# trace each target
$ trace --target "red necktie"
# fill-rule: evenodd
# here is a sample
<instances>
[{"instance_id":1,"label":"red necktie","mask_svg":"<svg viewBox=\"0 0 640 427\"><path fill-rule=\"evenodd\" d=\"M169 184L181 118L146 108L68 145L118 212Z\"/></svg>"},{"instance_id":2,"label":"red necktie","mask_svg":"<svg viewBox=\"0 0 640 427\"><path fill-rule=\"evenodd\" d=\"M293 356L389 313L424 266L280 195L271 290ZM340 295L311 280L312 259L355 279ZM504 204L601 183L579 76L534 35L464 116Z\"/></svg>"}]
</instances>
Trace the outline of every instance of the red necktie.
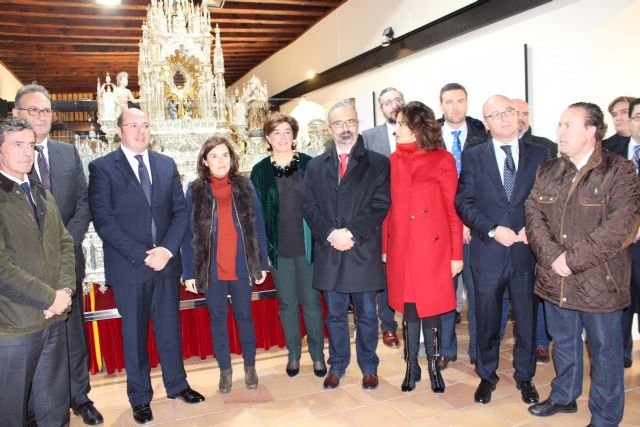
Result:
<instances>
[{"instance_id":1,"label":"red necktie","mask_svg":"<svg viewBox=\"0 0 640 427\"><path fill-rule=\"evenodd\" d=\"M341 153L340 155L339 153L340 165L340 169L339 171L340 175L341 180L345 174L347 170L347 159L349 155L348 153Z\"/></svg>"}]
</instances>

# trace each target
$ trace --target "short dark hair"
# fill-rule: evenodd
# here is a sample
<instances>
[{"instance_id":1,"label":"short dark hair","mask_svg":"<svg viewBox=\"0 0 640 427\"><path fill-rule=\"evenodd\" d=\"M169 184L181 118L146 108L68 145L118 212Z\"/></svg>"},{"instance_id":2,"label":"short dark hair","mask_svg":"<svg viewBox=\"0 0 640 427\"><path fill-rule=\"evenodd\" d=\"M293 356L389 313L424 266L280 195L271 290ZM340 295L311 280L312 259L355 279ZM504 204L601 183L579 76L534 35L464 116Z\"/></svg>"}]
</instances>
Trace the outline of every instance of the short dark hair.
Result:
<instances>
[{"instance_id":1,"label":"short dark hair","mask_svg":"<svg viewBox=\"0 0 640 427\"><path fill-rule=\"evenodd\" d=\"M461 90L465 93L465 97L469 97L468 96L467 92L464 86L458 83L452 82L454 83L448 83L446 84L441 88L439 97L441 104L443 100L443 94L446 92L454 90Z\"/></svg>"},{"instance_id":2,"label":"short dark hair","mask_svg":"<svg viewBox=\"0 0 640 427\"><path fill-rule=\"evenodd\" d=\"M23 119L12 117L0 120L0 145L4 144L6 133L20 132L24 130L31 130L34 134L35 138L35 132L32 127L30 123Z\"/></svg>"},{"instance_id":3,"label":"short dark hair","mask_svg":"<svg viewBox=\"0 0 640 427\"><path fill-rule=\"evenodd\" d=\"M432 109L421 102L417 101L411 101L404 106L399 110L399 114L402 114L402 120L407 127L415 134L417 147L427 151L432 151L444 146L440 124L436 120L435 115Z\"/></svg>"},{"instance_id":4,"label":"short dark hair","mask_svg":"<svg viewBox=\"0 0 640 427\"><path fill-rule=\"evenodd\" d=\"M51 97L49 93L45 87L36 83L25 85L20 88L15 95L14 104L16 108L20 108L20 102L23 97L28 94L33 93L42 93L51 103Z\"/></svg>"},{"instance_id":5,"label":"short dark hair","mask_svg":"<svg viewBox=\"0 0 640 427\"><path fill-rule=\"evenodd\" d=\"M274 112L269 115L263 126L263 135L265 139L270 134L282 123L288 123L292 129L293 135L293 140L295 141L297 137L299 130L299 126L297 121L294 117L277 112ZM272 151L271 145L268 144L267 151ZM295 148L295 143L292 144L292 149Z\"/></svg>"},{"instance_id":6,"label":"short dark hair","mask_svg":"<svg viewBox=\"0 0 640 427\"><path fill-rule=\"evenodd\" d=\"M613 110L613 109L617 103L621 102L625 102L629 104L635 99L634 97L626 96L618 96L610 102L607 108L609 113L612 114Z\"/></svg>"},{"instance_id":7,"label":"short dark hair","mask_svg":"<svg viewBox=\"0 0 640 427\"><path fill-rule=\"evenodd\" d=\"M226 138L215 136L206 140L203 144L197 159L197 172L198 180L208 182L211 174L208 167L204 164L203 160L205 160L210 151L218 145L225 145L228 149L230 156L230 169L228 175L229 181L233 180L239 173L239 162L238 157L231 143Z\"/></svg>"},{"instance_id":8,"label":"short dark hair","mask_svg":"<svg viewBox=\"0 0 640 427\"><path fill-rule=\"evenodd\" d=\"M578 102L570 105L568 108L580 108L585 110L585 126L592 126L596 127L596 134L595 136L597 141L602 141L605 135L607 130L607 126L604 120L604 114L600 107L594 103L586 102Z\"/></svg>"},{"instance_id":9,"label":"short dark hair","mask_svg":"<svg viewBox=\"0 0 640 427\"><path fill-rule=\"evenodd\" d=\"M629 102L629 117L631 117L631 114L636 106L640 105L640 97L638 98L636 98Z\"/></svg>"},{"instance_id":10,"label":"short dark hair","mask_svg":"<svg viewBox=\"0 0 640 427\"><path fill-rule=\"evenodd\" d=\"M379 105L382 105L381 99L383 95L384 95L389 92L394 91L398 92L403 98L404 100L404 96L402 92L393 87L385 87L380 93L377 98Z\"/></svg>"}]
</instances>

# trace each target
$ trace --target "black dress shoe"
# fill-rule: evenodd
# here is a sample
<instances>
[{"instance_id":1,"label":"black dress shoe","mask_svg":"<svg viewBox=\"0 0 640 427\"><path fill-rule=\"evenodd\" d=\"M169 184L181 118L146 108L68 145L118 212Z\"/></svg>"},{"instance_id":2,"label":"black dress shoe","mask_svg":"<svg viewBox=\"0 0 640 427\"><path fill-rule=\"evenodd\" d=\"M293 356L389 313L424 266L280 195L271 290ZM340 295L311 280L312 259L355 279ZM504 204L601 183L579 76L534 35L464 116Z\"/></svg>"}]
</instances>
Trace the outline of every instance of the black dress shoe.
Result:
<instances>
[{"instance_id":1,"label":"black dress shoe","mask_svg":"<svg viewBox=\"0 0 640 427\"><path fill-rule=\"evenodd\" d=\"M327 374L327 370L325 362L322 360L318 360L320 361L316 361L313 363L313 367L314 375L321 378L325 376Z\"/></svg>"},{"instance_id":2,"label":"black dress shoe","mask_svg":"<svg viewBox=\"0 0 640 427\"><path fill-rule=\"evenodd\" d=\"M340 376L337 374L332 372L325 378L323 386L326 389L334 389L338 387L340 383Z\"/></svg>"},{"instance_id":3,"label":"black dress shoe","mask_svg":"<svg viewBox=\"0 0 640 427\"><path fill-rule=\"evenodd\" d=\"M204 396L189 387L188 387L175 395L167 394L168 399L180 399L189 404L193 404L201 402L205 400Z\"/></svg>"},{"instance_id":4,"label":"black dress shoe","mask_svg":"<svg viewBox=\"0 0 640 427\"><path fill-rule=\"evenodd\" d=\"M632 363L633 363L632 359L626 358L625 356L624 360L623 365L625 369L630 368L632 367Z\"/></svg>"},{"instance_id":5,"label":"black dress shoe","mask_svg":"<svg viewBox=\"0 0 640 427\"><path fill-rule=\"evenodd\" d=\"M286 367L286 372L289 377L293 377L297 375L299 373L300 367L299 361L295 360L289 360Z\"/></svg>"},{"instance_id":6,"label":"black dress shoe","mask_svg":"<svg viewBox=\"0 0 640 427\"><path fill-rule=\"evenodd\" d=\"M486 380L481 380L481 381L474 395L475 402L484 404L488 404L491 400L492 391L495 391L496 385L491 383Z\"/></svg>"},{"instance_id":7,"label":"black dress shoe","mask_svg":"<svg viewBox=\"0 0 640 427\"><path fill-rule=\"evenodd\" d=\"M549 399L529 407L528 410L532 415L541 417L554 415L554 414L562 412L563 413L573 413L577 412L577 405L575 401L565 405L555 403Z\"/></svg>"},{"instance_id":8,"label":"black dress shoe","mask_svg":"<svg viewBox=\"0 0 640 427\"><path fill-rule=\"evenodd\" d=\"M76 407L72 407L72 412L76 415L80 415L82 418L84 423L88 425L97 425L103 423L104 421L102 414L96 409L92 401L89 400L85 403Z\"/></svg>"},{"instance_id":9,"label":"black dress shoe","mask_svg":"<svg viewBox=\"0 0 640 427\"><path fill-rule=\"evenodd\" d=\"M539 402L539 395L534 385L531 381L522 381L516 383L517 389L521 391L522 400L528 404L533 404Z\"/></svg>"},{"instance_id":10,"label":"black dress shoe","mask_svg":"<svg viewBox=\"0 0 640 427\"><path fill-rule=\"evenodd\" d=\"M135 421L139 424L144 424L153 420L153 415L149 404L143 404L141 405L137 405L132 408L133 412L133 417Z\"/></svg>"}]
</instances>

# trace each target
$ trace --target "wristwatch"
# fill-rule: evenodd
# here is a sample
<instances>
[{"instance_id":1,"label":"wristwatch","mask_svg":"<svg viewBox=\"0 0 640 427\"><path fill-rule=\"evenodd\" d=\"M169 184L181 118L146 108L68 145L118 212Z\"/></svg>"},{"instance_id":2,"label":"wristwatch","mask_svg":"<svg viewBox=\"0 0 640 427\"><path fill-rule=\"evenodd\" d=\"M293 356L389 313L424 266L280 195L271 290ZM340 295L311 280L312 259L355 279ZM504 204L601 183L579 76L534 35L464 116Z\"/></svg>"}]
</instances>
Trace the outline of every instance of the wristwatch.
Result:
<instances>
[{"instance_id":1,"label":"wristwatch","mask_svg":"<svg viewBox=\"0 0 640 427\"><path fill-rule=\"evenodd\" d=\"M487 233L489 238L494 239L496 235L496 231L497 225L493 227Z\"/></svg>"},{"instance_id":2,"label":"wristwatch","mask_svg":"<svg viewBox=\"0 0 640 427\"><path fill-rule=\"evenodd\" d=\"M67 287L60 289L65 292L69 297L73 297L74 293L74 292L71 288Z\"/></svg>"}]
</instances>

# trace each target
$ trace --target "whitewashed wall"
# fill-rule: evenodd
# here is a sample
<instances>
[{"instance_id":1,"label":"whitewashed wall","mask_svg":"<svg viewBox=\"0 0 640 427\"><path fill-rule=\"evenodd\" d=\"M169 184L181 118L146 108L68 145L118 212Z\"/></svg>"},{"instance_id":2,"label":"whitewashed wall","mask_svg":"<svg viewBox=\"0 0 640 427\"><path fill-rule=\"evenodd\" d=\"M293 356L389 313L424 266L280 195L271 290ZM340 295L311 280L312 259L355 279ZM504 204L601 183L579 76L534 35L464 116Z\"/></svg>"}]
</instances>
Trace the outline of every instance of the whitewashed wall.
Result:
<instances>
[{"instance_id":1,"label":"whitewashed wall","mask_svg":"<svg viewBox=\"0 0 640 427\"><path fill-rule=\"evenodd\" d=\"M22 83L16 79L14 75L0 62L0 98L10 101L13 101L16 93L18 89L22 86Z\"/></svg>"},{"instance_id":2,"label":"whitewashed wall","mask_svg":"<svg viewBox=\"0 0 640 427\"><path fill-rule=\"evenodd\" d=\"M523 44L530 46L530 82L529 90L532 112L531 120L535 133L554 139L557 120L567 104L581 100L597 102L604 110L611 99L618 95L640 96L640 82L636 70L640 69L640 56L635 52L640 40L640 0L556 0L547 4L355 77L307 94L306 98L326 106L338 99L351 97L362 99L387 86L395 86L404 92L408 100L417 99L427 103L439 114L438 90L444 83L455 81L465 84L469 92L469 114L480 118L482 104L491 94L500 93L514 97L524 97ZM404 33L433 20L428 7L449 2L423 2L419 0L389 1L350 0L292 44L251 71L268 82L271 94L300 83L309 68L320 72L375 46L379 42L383 27L392 26L398 35ZM470 2L453 2L454 10ZM355 28L369 28L359 37ZM285 112L291 109L295 101L282 107ZM369 111L359 111L365 118Z\"/></svg>"}]
</instances>

